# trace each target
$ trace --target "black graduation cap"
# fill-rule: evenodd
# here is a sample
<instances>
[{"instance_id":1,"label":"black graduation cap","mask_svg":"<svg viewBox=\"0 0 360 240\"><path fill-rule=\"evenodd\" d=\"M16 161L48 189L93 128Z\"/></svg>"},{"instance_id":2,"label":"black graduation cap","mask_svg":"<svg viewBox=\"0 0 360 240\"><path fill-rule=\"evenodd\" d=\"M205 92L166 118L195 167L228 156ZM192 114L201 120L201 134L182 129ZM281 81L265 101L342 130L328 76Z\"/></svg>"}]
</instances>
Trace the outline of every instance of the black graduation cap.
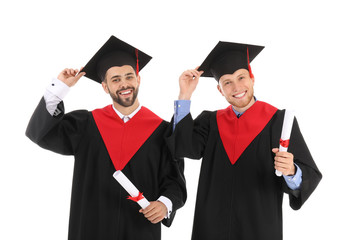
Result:
<instances>
[{"instance_id":1,"label":"black graduation cap","mask_svg":"<svg viewBox=\"0 0 360 240\"><path fill-rule=\"evenodd\" d=\"M118 66L129 65L133 67L137 74L151 59L152 57L139 50L117 38L115 36L111 36L107 41L96 53L85 66L81 71L86 73L85 76L97 82L101 83L105 76L107 70L114 66Z\"/></svg>"},{"instance_id":2,"label":"black graduation cap","mask_svg":"<svg viewBox=\"0 0 360 240\"><path fill-rule=\"evenodd\" d=\"M252 76L250 65L250 62L261 52L264 47L260 46L246 44L227 42L219 41L217 45L213 49L197 70L205 72L201 75L204 77L214 77L219 82L220 77L226 74L230 74L234 73L237 69L246 69L250 72L250 76Z\"/></svg>"}]
</instances>

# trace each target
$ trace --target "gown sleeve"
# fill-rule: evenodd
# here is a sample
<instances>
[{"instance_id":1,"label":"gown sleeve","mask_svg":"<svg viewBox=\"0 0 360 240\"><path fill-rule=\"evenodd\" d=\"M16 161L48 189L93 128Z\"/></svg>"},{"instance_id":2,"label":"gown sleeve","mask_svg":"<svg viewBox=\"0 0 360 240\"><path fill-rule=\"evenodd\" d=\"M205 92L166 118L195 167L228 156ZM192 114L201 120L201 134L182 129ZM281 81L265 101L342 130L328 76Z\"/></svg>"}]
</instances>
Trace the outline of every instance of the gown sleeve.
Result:
<instances>
[{"instance_id":1,"label":"gown sleeve","mask_svg":"<svg viewBox=\"0 0 360 240\"><path fill-rule=\"evenodd\" d=\"M322 175L315 163L308 148L302 135L296 118L295 117L290 140L290 144L288 150L290 152L294 155L294 162L299 166L302 171L302 182L300 188L297 190L292 190L287 187L284 180L284 191L289 194L290 203L291 209L297 210L301 208L301 207L309 197L315 189L319 183L322 177Z\"/></svg>"},{"instance_id":2,"label":"gown sleeve","mask_svg":"<svg viewBox=\"0 0 360 240\"><path fill-rule=\"evenodd\" d=\"M43 97L34 112L30 120L25 133L28 138L41 147L64 155L74 155L76 149L84 131L86 124L85 124L88 120L88 112L84 110L71 112L73 113L64 114L64 106L63 101L59 103L57 110L59 114L55 116L51 116L47 110L44 98Z\"/></svg>"},{"instance_id":3,"label":"gown sleeve","mask_svg":"<svg viewBox=\"0 0 360 240\"><path fill-rule=\"evenodd\" d=\"M164 142L162 150L162 165L159 167L164 170L160 171L161 175L160 184L160 195L164 196L168 198L172 201L172 211L169 217L163 220L162 222L165 226L170 227L175 216L177 210L185 204L187 197L186 182L184 172L184 159L179 157L177 158L173 155L169 147L170 147L169 139L173 136L173 120L168 125L164 134Z\"/></svg>"},{"instance_id":4,"label":"gown sleeve","mask_svg":"<svg viewBox=\"0 0 360 240\"><path fill-rule=\"evenodd\" d=\"M162 162L161 171L159 171L161 175L160 180L160 195L164 196L170 199L172 203L172 211L170 214L169 218L164 219L162 222L165 226L170 227L174 219L177 210L182 207L185 203L187 196L186 186L184 174L184 161L182 158L174 159L172 157L168 150L163 150L165 151L164 158Z\"/></svg>"},{"instance_id":5,"label":"gown sleeve","mask_svg":"<svg viewBox=\"0 0 360 240\"><path fill-rule=\"evenodd\" d=\"M183 118L176 126L174 131L171 136L167 139L167 143L172 153L175 158L181 158L185 157L193 159L199 159L203 156L209 133L210 127L210 112L204 110L194 121L190 113Z\"/></svg>"}]
</instances>

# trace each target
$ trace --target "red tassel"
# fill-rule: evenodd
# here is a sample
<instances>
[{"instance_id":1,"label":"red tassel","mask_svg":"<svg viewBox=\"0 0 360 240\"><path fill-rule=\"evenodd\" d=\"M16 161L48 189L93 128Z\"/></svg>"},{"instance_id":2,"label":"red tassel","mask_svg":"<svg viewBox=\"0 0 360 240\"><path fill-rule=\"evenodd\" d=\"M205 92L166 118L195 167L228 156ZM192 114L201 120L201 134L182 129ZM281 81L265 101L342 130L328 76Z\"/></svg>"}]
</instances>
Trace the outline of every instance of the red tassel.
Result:
<instances>
[{"instance_id":1,"label":"red tassel","mask_svg":"<svg viewBox=\"0 0 360 240\"><path fill-rule=\"evenodd\" d=\"M249 72L250 76L250 78L254 78L254 76L251 69L249 58L249 52L247 47L247 53L248 67Z\"/></svg>"},{"instance_id":2,"label":"red tassel","mask_svg":"<svg viewBox=\"0 0 360 240\"><path fill-rule=\"evenodd\" d=\"M138 53L138 49L135 49L136 59L136 75L140 74L139 73L139 66Z\"/></svg>"}]
</instances>

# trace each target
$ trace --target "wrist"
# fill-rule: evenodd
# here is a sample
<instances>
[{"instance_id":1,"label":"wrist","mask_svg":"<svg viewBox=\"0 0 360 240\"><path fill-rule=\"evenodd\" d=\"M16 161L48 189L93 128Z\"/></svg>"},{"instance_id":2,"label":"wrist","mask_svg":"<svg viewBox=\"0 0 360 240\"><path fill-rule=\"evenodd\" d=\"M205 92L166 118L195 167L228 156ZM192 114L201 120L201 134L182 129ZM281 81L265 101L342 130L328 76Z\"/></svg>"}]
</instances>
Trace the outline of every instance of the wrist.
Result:
<instances>
[{"instance_id":1,"label":"wrist","mask_svg":"<svg viewBox=\"0 0 360 240\"><path fill-rule=\"evenodd\" d=\"M193 94L188 94L180 93L178 97L178 100L190 100L191 99L191 95Z\"/></svg>"},{"instance_id":2,"label":"wrist","mask_svg":"<svg viewBox=\"0 0 360 240\"><path fill-rule=\"evenodd\" d=\"M294 164L293 163L292 169L291 167L290 174L288 175L293 176L296 174L296 168Z\"/></svg>"},{"instance_id":3,"label":"wrist","mask_svg":"<svg viewBox=\"0 0 360 240\"><path fill-rule=\"evenodd\" d=\"M166 214L165 218L169 218L171 213L172 213L172 210L173 206L172 201L168 198L164 196L160 196L157 201L162 203L164 205L166 210Z\"/></svg>"}]
</instances>

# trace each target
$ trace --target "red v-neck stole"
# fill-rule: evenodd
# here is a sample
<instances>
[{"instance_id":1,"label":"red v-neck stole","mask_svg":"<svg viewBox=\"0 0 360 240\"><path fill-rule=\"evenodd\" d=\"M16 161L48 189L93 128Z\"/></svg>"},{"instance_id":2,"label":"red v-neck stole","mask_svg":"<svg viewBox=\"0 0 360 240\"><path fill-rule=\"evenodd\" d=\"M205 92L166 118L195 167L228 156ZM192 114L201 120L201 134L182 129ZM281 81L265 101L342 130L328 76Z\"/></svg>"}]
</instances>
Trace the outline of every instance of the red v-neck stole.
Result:
<instances>
[{"instance_id":1,"label":"red v-neck stole","mask_svg":"<svg viewBox=\"0 0 360 240\"><path fill-rule=\"evenodd\" d=\"M245 150L255 138L264 128L270 120L277 110L278 109L262 101L257 101L238 119L233 110L231 105L225 109L217 111L217 123L219 131L220 137L231 164L235 164Z\"/></svg>"},{"instance_id":2,"label":"red v-neck stole","mask_svg":"<svg viewBox=\"0 0 360 240\"><path fill-rule=\"evenodd\" d=\"M131 118L128 122L124 123L122 119L118 116L111 105L109 105L102 109L97 109L92 112L94 119L108 152L116 170L122 170L134 155L150 136L160 124L163 120L148 109L142 106L138 113Z\"/></svg>"}]
</instances>

